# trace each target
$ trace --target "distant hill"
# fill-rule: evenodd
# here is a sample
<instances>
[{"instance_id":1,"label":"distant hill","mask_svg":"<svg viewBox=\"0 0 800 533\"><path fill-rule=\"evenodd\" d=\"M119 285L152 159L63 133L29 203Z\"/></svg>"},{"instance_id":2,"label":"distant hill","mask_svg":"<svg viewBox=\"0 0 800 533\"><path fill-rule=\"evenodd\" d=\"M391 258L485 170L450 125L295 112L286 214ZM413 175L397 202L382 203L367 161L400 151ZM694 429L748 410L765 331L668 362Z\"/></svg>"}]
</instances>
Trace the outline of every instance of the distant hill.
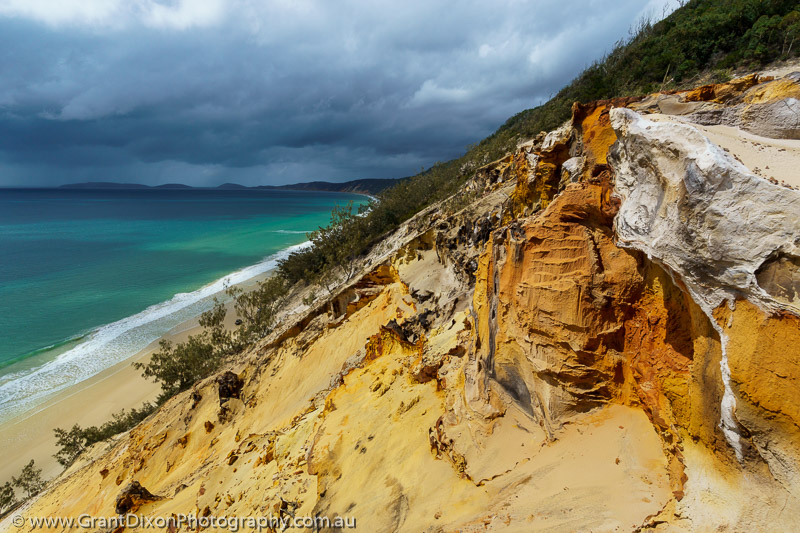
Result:
<instances>
[{"instance_id":1,"label":"distant hill","mask_svg":"<svg viewBox=\"0 0 800 533\"><path fill-rule=\"evenodd\" d=\"M150 188L161 189L191 189L195 187L193 187L188 185L175 183L171 183L169 184L165 184L152 187Z\"/></svg>"},{"instance_id":2,"label":"distant hill","mask_svg":"<svg viewBox=\"0 0 800 533\"><path fill-rule=\"evenodd\" d=\"M374 195L408 178L399 179L362 179L339 183L320 181L274 186L260 186L250 187L234 183L225 183L216 187L216 189L227 190L265 189L270 190L289 190L352 193ZM196 188L188 185L173 183L153 186L131 183L101 182L83 182L81 183L69 184L60 186L61 189L191 189Z\"/></svg>"},{"instance_id":3,"label":"distant hill","mask_svg":"<svg viewBox=\"0 0 800 533\"><path fill-rule=\"evenodd\" d=\"M133 183L100 182L81 182L83 183L68 184L60 186L61 189L147 189L152 187L146 185Z\"/></svg>"},{"instance_id":4,"label":"distant hill","mask_svg":"<svg viewBox=\"0 0 800 533\"><path fill-rule=\"evenodd\" d=\"M300 190L305 191L338 192L375 195L392 186L408 178L400 178L396 179L363 179L337 183L318 181L277 186L260 186L256 188L263 189Z\"/></svg>"}]
</instances>

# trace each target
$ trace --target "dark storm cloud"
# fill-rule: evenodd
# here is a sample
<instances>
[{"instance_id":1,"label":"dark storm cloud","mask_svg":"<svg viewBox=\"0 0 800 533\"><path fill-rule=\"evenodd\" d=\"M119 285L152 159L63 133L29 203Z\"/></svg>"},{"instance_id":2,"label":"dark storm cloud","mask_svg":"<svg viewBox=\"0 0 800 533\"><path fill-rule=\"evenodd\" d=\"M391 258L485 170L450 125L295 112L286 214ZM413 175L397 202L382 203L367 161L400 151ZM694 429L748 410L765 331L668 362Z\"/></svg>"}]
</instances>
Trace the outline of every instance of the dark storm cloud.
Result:
<instances>
[{"instance_id":1,"label":"dark storm cloud","mask_svg":"<svg viewBox=\"0 0 800 533\"><path fill-rule=\"evenodd\" d=\"M614 43L645 10L661 15L661 2L641 0L542 2L514 0L451 3L327 2L304 1L260 3L244 1L185 0L176 2L93 0L0 0L0 185L53 184L82 180L138 181L147 183L182 182L208 186L230 180L248 184L402 176L462 153L466 145L487 136L514 113L543 102Z\"/></svg>"}]
</instances>

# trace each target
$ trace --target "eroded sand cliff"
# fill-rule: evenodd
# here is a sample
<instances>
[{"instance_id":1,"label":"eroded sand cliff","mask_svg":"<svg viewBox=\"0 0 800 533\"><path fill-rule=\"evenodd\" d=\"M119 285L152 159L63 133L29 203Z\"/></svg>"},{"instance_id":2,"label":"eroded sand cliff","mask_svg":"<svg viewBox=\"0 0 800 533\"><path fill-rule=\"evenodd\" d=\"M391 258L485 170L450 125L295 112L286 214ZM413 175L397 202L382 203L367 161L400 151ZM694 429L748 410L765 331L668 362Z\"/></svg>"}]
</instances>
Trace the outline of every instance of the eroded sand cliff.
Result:
<instances>
[{"instance_id":1,"label":"eroded sand cliff","mask_svg":"<svg viewBox=\"0 0 800 533\"><path fill-rule=\"evenodd\" d=\"M115 516L118 494L134 480L155 496L129 505L141 515L195 514L201 516L325 515L355 517L359 531L467 531L794 530L800 517L800 193L739 162L736 147L718 148L701 128L724 127L770 138L798 139L798 75L774 79L755 76L689 92L574 106L572 121L476 172L456 200L432 207L405 224L372 252L359 276L325 302L292 308L280 330L229 368L242 380L238 397L222 398L215 376L176 397L134 430L89 451L37 499L18 512L27 516ZM800 166L800 153L782 153Z\"/></svg>"}]
</instances>

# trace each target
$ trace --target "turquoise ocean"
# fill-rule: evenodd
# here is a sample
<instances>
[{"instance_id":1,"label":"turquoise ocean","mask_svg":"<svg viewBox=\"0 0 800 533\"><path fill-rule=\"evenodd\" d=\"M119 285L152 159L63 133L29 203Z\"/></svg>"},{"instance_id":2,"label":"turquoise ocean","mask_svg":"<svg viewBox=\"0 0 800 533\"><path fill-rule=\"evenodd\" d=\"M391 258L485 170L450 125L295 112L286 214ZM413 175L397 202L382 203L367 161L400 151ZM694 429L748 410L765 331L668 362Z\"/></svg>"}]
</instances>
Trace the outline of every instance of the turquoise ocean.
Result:
<instances>
[{"instance_id":1,"label":"turquoise ocean","mask_svg":"<svg viewBox=\"0 0 800 533\"><path fill-rule=\"evenodd\" d=\"M177 325L209 309L226 284L241 283L275 267L277 259L306 244L306 233L326 224L333 205L366 202L364 195L264 190L176 189L85 190L69 189L0 189L0 422L32 410L60 391L132 356Z\"/></svg>"}]
</instances>

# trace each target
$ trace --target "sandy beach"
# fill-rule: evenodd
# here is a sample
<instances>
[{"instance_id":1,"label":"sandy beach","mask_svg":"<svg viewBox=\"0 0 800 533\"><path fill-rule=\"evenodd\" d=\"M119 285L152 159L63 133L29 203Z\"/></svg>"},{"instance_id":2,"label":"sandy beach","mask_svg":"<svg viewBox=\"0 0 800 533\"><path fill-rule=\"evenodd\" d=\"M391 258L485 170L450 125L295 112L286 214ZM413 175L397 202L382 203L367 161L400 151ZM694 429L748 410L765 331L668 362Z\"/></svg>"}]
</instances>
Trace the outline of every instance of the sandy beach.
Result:
<instances>
[{"instance_id":1,"label":"sandy beach","mask_svg":"<svg viewBox=\"0 0 800 533\"><path fill-rule=\"evenodd\" d=\"M141 372L132 367L133 362L146 361L157 351L159 340L166 339L179 342L201 331L198 321L198 316L177 326L132 357L114 365L86 380L66 389L35 409L24 413L0 425L0 454L3 458L0 468L0 486L18 473L32 458L46 480L59 475L64 468L52 457L57 450L54 428L70 429L75 423L84 427L102 424L111 419L113 414L123 409L138 408L145 402L155 400L160 390L160 386L142 377ZM262 274L239 285L244 288L253 287L257 281L265 279L268 274ZM232 328L236 318L233 312L232 304L228 304L227 325Z\"/></svg>"}]
</instances>

